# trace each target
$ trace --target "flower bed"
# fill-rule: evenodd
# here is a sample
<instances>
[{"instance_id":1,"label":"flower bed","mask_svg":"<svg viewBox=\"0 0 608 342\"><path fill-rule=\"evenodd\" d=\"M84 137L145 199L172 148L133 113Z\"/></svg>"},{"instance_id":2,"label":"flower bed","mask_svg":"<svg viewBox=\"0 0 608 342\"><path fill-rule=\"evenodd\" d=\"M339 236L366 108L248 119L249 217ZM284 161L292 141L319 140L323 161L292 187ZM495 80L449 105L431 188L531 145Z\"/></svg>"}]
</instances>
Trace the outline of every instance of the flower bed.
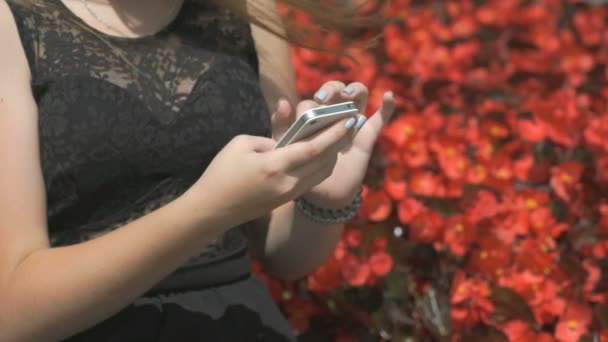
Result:
<instances>
[{"instance_id":1,"label":"flower bed","mask_svg":"<svg viewBox=\"0 0 608 342\"><path fill-rule=\"evenodd\" d=\"M372 340L423 341L608 341L608 24L608 8L579 1L452 0L438 1L393 0L387 13L398 20L388 25L377 49L349 51L362 64L358 67L344 57L297 48L293 49L299 92L307 98L326 80L361 81L371 88L368 113L377 108L384 90L394 90L399 110L381 137L365 183L364 202L358 217L349 224L332 258L305 280L284 284L256 269L305 341L352 341L365 336ZM340 36L329 34L325 42L329 48L341 49ZM294 12L298 20L305 21L307 17Z\"/></svg>"}]
</instances>

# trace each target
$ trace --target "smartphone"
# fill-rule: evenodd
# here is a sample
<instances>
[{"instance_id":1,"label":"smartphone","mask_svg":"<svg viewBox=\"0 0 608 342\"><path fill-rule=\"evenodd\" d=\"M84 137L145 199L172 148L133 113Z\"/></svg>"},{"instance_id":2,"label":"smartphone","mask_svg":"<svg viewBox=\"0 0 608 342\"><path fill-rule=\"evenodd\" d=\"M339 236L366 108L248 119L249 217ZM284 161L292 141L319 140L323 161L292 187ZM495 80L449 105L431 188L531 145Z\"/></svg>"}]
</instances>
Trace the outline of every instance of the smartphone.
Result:
<instances>
[{"instance_id":1,"label":"smartphone","mask_svg":"<svg viewBox=\"0 0 608 342\"><path fill-rule=\"evenodd\" d=\"M297 119L280 139L275 147L276 148L282 147L307 137L314 134L338 121L346 118L355 117L358 112L354 102L350 101L342 103L324 106L311 109L305 112Z\"/></svg>"}]
</instances>

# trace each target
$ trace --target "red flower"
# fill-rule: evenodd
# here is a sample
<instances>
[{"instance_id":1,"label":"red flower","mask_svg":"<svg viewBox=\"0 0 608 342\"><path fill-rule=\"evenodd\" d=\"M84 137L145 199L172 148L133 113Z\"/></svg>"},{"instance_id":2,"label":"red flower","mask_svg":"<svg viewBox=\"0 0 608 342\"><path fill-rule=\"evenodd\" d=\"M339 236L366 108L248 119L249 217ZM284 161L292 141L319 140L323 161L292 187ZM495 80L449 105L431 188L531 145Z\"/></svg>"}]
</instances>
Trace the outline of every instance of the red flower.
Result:
<instances>
[{"instance_id":1,"label":"red flower","mask_svg":"<svg viewBox=\"0 0 608 342\"><path fill-rule=\"evenodd\" d=\"M608 303L608 293L595 293L595 289L599 282L601 278L601 272L600 268L596 265L592 261L587 259L583 261L583 266L587 272L588 275L583 286L584 293L587 300L591 302Z\"/></svg>"},{"instance_id":2,"label":"red flower","mask_svg":"<svg viewBox=\"0 0 608 342\"><path fill-rule=\"evenodd\" d=\"M473 184L479 184L483 182L487 179L489 173L486 167L486 166L479 164L473 166L468 169L467 177L467 181Z\"/></svg>"},{"instance_id":3,"label":"red flower","mask_svg":"<svg viewBox=\"0 0 608 342\"><path fill-rule=\"evenodd\" d=\"M467 279L462 271L457 271L454 278L451 293L450 301L453 306L452 311L452 318L456 324L466 327L471 327L480 322L489 323L491 315L494 311L494 307L492 303L488 298L491 293L489 285L484 281L478 278L471 278Z\"/></svg>"},{"instance_id":4,"label":"red flower","mask_svg":"<svg viewBox=\"0 0 608 342\"><path fill-rule=\"evenodd\" d=\"M390 199L386 193L382 190L378 190L370 193L365 196L362 203L361 207L360 212L363 217L368 220L377 222L385 220L392 212L392 203Z\"/></svg>"},{"instance_id":5,"label":"red flower","mask_svg":"<svg viewBox=\"0 0 608 342\"><path fill-rule=\"evenodd\" d=\"M402 159L405 164L409 167L414 168L420 167L429 163L430 157L427 145L423 138L411 138L404 145L402 151Z\"/></svg>"},{"instance_id":6,"label":"red flower","mask_svg":"<svg viewBox=\"0 0 608 342\"><path fill-rule=\"evenodd\" d=\"M291 327L295 329L300 333L304 333L308 330L311 317L320 314L322 311L315 302L298 297L293 297L281 303L288 315L288 320Z\"/></svg>"},{"instance_id":7,"label":"red flower","mask_svg":"<svg viewBox=\"0 0 608 342\"><path fill-rule=\"evenodd\" d=\"M395 167L390 167L385 170L384 187L385 191L395 200L401 200L405 198L407 194L407 173L405 169L397 166L393 166Z\"/></svg>"},{"instance_id":8,"label":"red flower","mask_svg":"<svg viewBox=\"0 0 608 342\"><path fill-rule=\"evenodd\" d=\"M387 253L382 251L378 251L370 256L368 263L370 269L373 274L379 277L383 277L390 272L393 266L393 260L391 256Z\"/></svg>"},{"instance_id":9,"label":"red flower","mask_svg":"<svg viewBox=\"0 0 608 342\"><path fill-rule=\"evenodd\" d=\"M506 268L510 266L512 262L512 257L513 253L511 247L502 243L501 241L491 234L482 234L480 231L480 236L478 240L479 248L473 252L468 262L468 269L472 272L480 272L494 278L501 276L505 272Z\"/></svg>"},{"instance_id":10,"label":"red flower","mask_svg":"<svg viewBox=\"0 0 608 342\"><path fill-rule=\"evenodd\" d=\"M399 203L398 208L398 215L401 223L405 224L409 224L415 217L427 209L423 204L412 198L407 198Z\"/></svg>"},{"instance_id":11,"label":"red flower","mask_svg":"<svg viewBox=\"0 0 608 342\"><path fill-rule=\"evenodd\" d=\"M476 231L476 227L467 221L465 217L461 215L454 215L447 220L445 227L444 238L444 242L449 248L452 253L459 256L464 256L470 246L475 240L477 236Z\"/></svg>"},{"instance_id":12,"label":"red flower","mask_svg":"<svg viewBox=\"0 0 608 342\"><path fill-rule=\"evenodd\" d=\"M307 277L307 285L308 289L314 292L319 292L319 293L332 291L343 285L344 279L342 276L342 265L338 258L330 258L312 274Z\"/></svg>"},{"instance_id":13,"label":"red flower","mask_svg":"<svg viewBox=\"0 0 608 342\"><path fill-rule=\"evenodd\" d=\"M411 174L409 183L411 190L414 194L425 196L441 196L444 191L443 185L441 182L440 177L436 176L431 173L423 171L416 171Z\"/></svg>"},{"instance_id":14,"label":"red flower","mask_svg":"<svg viewBox=\"0 0 608 342\"><path fill-rule=\"evenodd\" d=\"M406 142L415 137L424 137L425 134L423 121L421 116L417 114L408 114L402 115L388 125L385 131L386 136L395 144L400 147L404 145Z\"/></svg>"},{"instance_id":15,"label":"red flower","mask_svg":"<svg viewBox=\"0 0 608 342\"><path fill-rule=\"evenodd\" d=\"M534 210L530 213L530 226L535 233L540 237L549 237L556 238L563 232L568 228L565 224L559 224L556 222L550 209L546 207L542 207Z\"/></svg>"},{"instance_id":16,"label":"red flower","mask_svg":"<svg viewBox=\"0 0 608 342\"><path fill-rule=\"evenodd\" d=\"M361 245L363 237L363 234L361 230L357 228L351 228L349 229L344 230L345 240L349 247L357 247Z\"/></svg>"},{"instance_id":17,"label":"red flower","mask_svg":"<svg viewBox=\"0 0 608 342\"><path fill-rule=\"evenodd\" d=\"M608 139L605 138L608 136L608 115L605 114L598 117L590 118L587 126L584 131L584 137L586 141L589 145L598 149L605 153L608 152Z\"/></svg>"},{"instance_id":18,"label":"red flower","mask_svg":"<svg viewBox=\"0 0 608 342\"><path fill-rule=\"evenodd\" d=\"M493 193L483 190L477 193L475 200L471 207L468 208L467 213L467 217L474 225L483 219L490 218L496 215L500 210L500 206L497 201Z\"/></svg>"},{"instance_id":19,"label":"red flower","mask_svg":"<svg viewBox=\"0 0 608 342\"><path fill-rule=\"evenodd\" d=\"M546 129L543 123L533 118L534 119L522 119L518 121L518 130L521 137L531 142L536 143L546 138Z\"/></svg>"},{"instance_id":20,"label":"red flower","mask_svg":"<svg viewBox=\"0 0 608 342\"><path fill-rule=\"evenodd\" d=\"M501 330L506 334L510 341L543 342L555 342L556 340L550 335L546 333L540 333L536 332L530 324L521 320L515 320L504 323L501 327Z\"/></svg>"},{"instance_id":21,"label":"red flower","mask_svg":"<svg viewBox=\"0 0 608 342\"><path fill-rule=\"evenodd\" d=\"M583 172L583 166L581 163L573 161L563 162L559 167L554 167L552 170L551 185L556 194L562 199L567 202L571 202L571 194L576 189Z\"/></svg>"},{"instance_id":22,"label":"red flower","mask_svg":"<svg viewBox=\"0 0 608 342\"><path fill-rule=\"evenodd\" d=\"M556 328L556 332L555 334L559 342L578 342L581 336L586 333L592 317L592 312L590 307L585 304L570 302L567 306L565 313L561 316Z\"/></svg>"},{"instance_id":23,"label":"red flower","mask_svg":"<svg viewBox=\"0 0 608 342\"><path fill-rule=\"evenodd\" d=\"M437 213L429 210L421 213L414 217L410 223L409 236L412 241L425 242L431 243L440 240L443 233L444 223L442 217Z\"/></svg>"},{"instance_id":24,"label":"red flower","mask_svg":"<svg viewBox=\"0 0 608 342\"><path fill-rule=\"evenodd\" d=\"M549 276L557 267L555 254L548 248L546 239L543 241L537 239L527 238L519 246L518 252L516 255L516 264L521 269L527 269L539 275Z\"/></svg>"},{"instance_id":25,"label":"red flower","mask_svg":"<svg viewBox=\"0 0 608 342\"><path fill-rule=\"evenodd\" d=\"M494 120L487 119L482 122L481 128L481 132L485 135L491 137L493 140L506 138L509 134L508 128L504 124Z\"/></svg>"},{"instance_id":26,"label":"red flower","mask_svg":"<svg viewBox=\"0 0 608 342\"><path fill-rule=\"evenodd\" d=\"M452 179L461 179L466 175L469 164L468 158L467 158L462 154L452 155L442 154L438 156L439 164L447 177L447 178Z\"/></svg>"},{"instance_id":27,"label":"red flower","mask_svg":"<svg viewBox=\"0 0 608 342\"><path fill-rule=\"evenodd\" d=\"M386 236L380 236L373 240L373 242L369 245L368 250L368 254L372 254L379 251L385 251L387 248L388 244L388 240Z\"/></svg>"},{"instance_id":28,"label":"red flower","mask_svg":"<svg viewBox=\"0 0 608 342\"><path fill-rule=\"evenodd\" d=\"M351 254L347 254L344 259L342 263L342 273L343 277L347 280L350 285L355 286L359 286L364 285L367 281L371 273L369 265L358 257Z\"/></svg>"}]
</instances>

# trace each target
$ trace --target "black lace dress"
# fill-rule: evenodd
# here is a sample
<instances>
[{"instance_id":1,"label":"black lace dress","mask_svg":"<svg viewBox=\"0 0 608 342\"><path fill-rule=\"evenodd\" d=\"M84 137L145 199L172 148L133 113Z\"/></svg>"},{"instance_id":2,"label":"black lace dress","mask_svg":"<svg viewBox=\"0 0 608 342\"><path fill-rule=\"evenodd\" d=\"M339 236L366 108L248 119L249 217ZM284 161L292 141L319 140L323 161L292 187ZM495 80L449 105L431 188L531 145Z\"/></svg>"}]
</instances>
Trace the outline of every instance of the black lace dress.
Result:
<instances>
[{"instance_id":1,"label":"black lace dress","mask_svg":"<svg viewBox=\"0 0 608 342\"><path fill-rule=\"evenodd\" d=\"M262 136L270 136L269 114L260 89L255 49L248 24L227 12L205 2L186 1L179 14L169 26L157 34L137 39L112 37L90 28L58 0L39 1L40 6L24 7L9 0L32 73L32 90L39 108L40 157L47 195L49 234L52 246L75 244L95 237L117 228L165 204L181 194L195 182L218 151L237 134L248 134ZM74 337L68 341L292 341L296 338L264 285L250 273L250 259L244 225L231 229L150 291L113 317Z\"/></svg>"}]
</instances>

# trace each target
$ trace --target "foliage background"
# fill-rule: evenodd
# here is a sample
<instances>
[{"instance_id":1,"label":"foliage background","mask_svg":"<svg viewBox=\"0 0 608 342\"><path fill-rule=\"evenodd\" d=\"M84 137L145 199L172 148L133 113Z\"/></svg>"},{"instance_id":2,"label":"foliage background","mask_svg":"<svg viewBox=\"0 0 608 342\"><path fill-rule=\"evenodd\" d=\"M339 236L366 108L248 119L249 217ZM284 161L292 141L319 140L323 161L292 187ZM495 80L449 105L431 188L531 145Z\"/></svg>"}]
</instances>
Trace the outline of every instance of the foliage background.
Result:
<instances>
[{"instance_id":1,"label":"foliage background","mask_svg":"<svg viewBox=\"0 0 608 342\"><path fill-rule=\"evenodd\" d=\"M388 23L377 47L369 50L347 50L362 64L358 66L343 57L294 47L293 53L301 96L309 97L327 80L361 81L371 89L368 113L377 108L384 90L393 90L399 103L397 115L380 139L365 182L364 202L358 217L350 222L332 258L307 279L287 283L271 278L255 263L255 271L267 284L303 341L608 341L608 69L608 8L599 1L541 0L393 0L386 13L396 21ZM324 34L322 43L331 49L344 50L339 34ZM308 18L300 12L287 13L298 22L306 23ZM375 10L373 2L364 10Z\"/></svg>"}]
</instances>

